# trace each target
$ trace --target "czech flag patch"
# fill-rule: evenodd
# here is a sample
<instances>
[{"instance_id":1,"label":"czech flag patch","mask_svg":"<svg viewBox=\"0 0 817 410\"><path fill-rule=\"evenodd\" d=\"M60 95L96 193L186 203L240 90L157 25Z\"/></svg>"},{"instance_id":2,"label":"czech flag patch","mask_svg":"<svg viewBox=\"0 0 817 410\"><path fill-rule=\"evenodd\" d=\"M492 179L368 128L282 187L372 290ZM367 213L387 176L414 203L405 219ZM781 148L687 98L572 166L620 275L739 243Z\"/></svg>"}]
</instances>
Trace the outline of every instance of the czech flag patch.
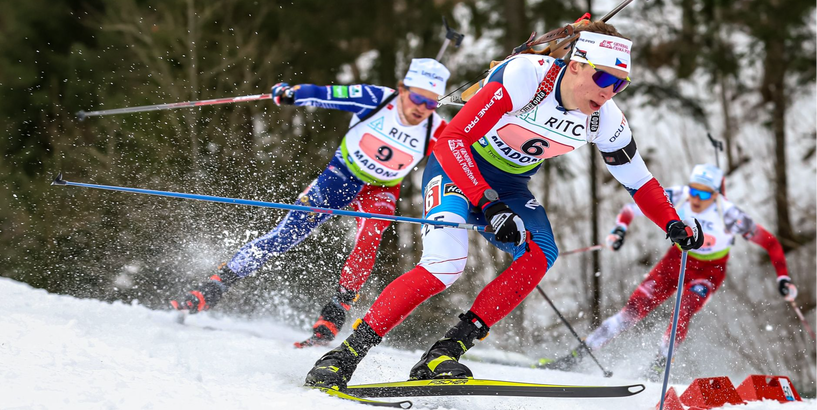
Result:
<instances>
[{"instance_id":1,"label":"czech flag patch","mask_svg":"<svg viewBox=\"0 0 817 410\"><path fill-rule=\"evenodd\" d=\"M627 64L621 61L620 59L616 58L616 61L615 66L624 68L625 69L627 68Z\"/></svg>"}]
</instances>

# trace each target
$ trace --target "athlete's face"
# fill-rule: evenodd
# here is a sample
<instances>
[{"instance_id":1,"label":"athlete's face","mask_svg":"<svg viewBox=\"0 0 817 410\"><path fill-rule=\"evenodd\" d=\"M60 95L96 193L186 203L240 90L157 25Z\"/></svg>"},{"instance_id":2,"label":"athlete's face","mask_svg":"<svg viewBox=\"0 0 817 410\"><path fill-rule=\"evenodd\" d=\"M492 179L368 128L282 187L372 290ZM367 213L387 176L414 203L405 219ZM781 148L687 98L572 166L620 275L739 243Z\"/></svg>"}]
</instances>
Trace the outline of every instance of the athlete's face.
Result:
<instances>
[{"instance_id":1,"label":"athlete's face","mask_svg":"<svg viewBox=\"0 0 817 410\"><path fill-rule=\"evenodd\" d=\"M571 80L566 83L568 89L561 88L563 101L567 109L578 109L584 114L589 115L597 111L616 94L613 91L614 85L603 88L599 87L593 79L593 75L597 70L587 64L583 64L575 61L569 61L567 74ZM597 65L596 68L622 79L626 78L628 74L623 70L610 67Z\"/></svg>"},{"instance_id":2,"label":"athlete's face","mask_svg":"<svg viewBox=\"0 0 817 410\"><path fill-rule=\"evenodd\" d=\"M399 91L400 105L402 113L402 118L411 126L420 124L427 119L434 111L434 109L429 109L426 103L415 104L410 97L410 93L414 93L431 101L437 101L440 95L427 90L419 88L411 88L400 86Z\"/></svg>"},{"instance_id":3,"label":"athlete's face","mask_svg":"<svg viewBox=\"0 0 817 410\"><path fill-rule=\"evenodd\" d=\"M713 191L713 190L705 185L697 183L690 183L689 186L690 188L695 190L702 191L704 194L709 193L711 194L710 198L706 200L701 199L699 195L690 195L690 202L691 210L696 213L702 212L712 205L715 200L716 200L718 193Z\"/></svg>"}]
</instances>

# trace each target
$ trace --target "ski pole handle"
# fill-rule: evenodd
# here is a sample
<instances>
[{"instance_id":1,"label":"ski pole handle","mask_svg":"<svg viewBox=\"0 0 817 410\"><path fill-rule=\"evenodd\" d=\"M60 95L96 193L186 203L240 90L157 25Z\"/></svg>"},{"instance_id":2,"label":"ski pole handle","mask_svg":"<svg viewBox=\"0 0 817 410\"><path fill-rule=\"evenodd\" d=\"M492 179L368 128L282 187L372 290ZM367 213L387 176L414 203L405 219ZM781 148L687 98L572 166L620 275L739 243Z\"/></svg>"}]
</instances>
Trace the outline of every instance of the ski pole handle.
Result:
<instances>
[{"instance_id":1,"label":"ski pole handle","mask_svg":"<svg viewBox=\"0 0 817 410\"><path fill-rule=\"evenodd\" d=\"M223 98L172 103L159 104L143 106L119 108L115 109L94 111L87 111L82 110L76 113L77 117L81 121L90 116L100 116L116 114L121 114L141 112L166 110L182 108L192 108L202 106L261 100L273 98L270 93L264 94Z\"/></svg>"}]
</instances>

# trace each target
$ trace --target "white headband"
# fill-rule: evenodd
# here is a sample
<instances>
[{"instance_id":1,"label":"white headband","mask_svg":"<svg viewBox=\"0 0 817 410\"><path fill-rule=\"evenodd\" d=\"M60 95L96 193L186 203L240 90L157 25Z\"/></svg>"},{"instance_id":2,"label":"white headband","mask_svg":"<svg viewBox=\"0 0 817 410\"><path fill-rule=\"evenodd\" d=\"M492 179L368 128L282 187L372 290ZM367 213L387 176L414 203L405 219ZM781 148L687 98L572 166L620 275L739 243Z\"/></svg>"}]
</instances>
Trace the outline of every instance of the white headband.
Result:
<instances>
[{"instance_id":1,"label":"white headband","mask_svg":"<svg viewBox=\"0 0 817 410\"><path fill-rule=\"evenodd\" d=\"M583 30L573 47L573 51L570 60L585 63L589 61L595 65L611 67L625 71L630 73L631 54L632 41L622 38Z\"/></svg>"}]
</instances>

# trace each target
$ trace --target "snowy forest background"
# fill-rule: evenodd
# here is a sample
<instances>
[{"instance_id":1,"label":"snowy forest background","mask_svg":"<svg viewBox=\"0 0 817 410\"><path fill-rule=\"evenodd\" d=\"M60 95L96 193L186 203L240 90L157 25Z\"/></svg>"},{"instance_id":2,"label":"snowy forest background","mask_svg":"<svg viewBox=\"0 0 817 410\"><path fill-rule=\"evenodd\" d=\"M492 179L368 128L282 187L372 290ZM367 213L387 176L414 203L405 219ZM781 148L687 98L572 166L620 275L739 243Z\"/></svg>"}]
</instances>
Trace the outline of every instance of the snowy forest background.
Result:
<instances>
[{"instance_id":1,"label":"snowy forest background","mask_svg":"<svg viewBox=\"0 0 817 410\"><path fill-rule=\"evenodd\" d=\"M481 74L490 60L504 57L534 30L542 33L572 21L589 9L597 19L617 3L613 1L291 1L59 1L33 0L22 2L3 1L0 17L0 154L0 259L5 265L0 274L56 293L167 309L167 301L209 275L217 264L228 259L246 241L271 229L284 212L48 185L59 171L67 180L290 203L323 168L342 138L350 116L344 112L275 106L270 101L76 120L76 111L267 93L274 82L329 84L369 83L395 86L413 57L434 57L443 41L442 16L467 37L459 49L449 48L443 61L452 70L449 91ZM727 171L727 196L781 239L794 282L799 288L798 304L815 328L817 203L815 71L815 3L810 0L669 0L635 2L610 21L635 41L633 85L615 100L624 109L650 170L666 186L685 183L693 164L716 161L706 132L726 143L720 162ZM789 375L802 395L815 396L815 345L777 293L773 269L763 249L740 238L731 253L727 282L694 320L688 341L677 351L674 380L726 374L740 381L749 373ZM273 261L261 273L238 284L213 313L270 317L306 330L333 291L354 234L353 219L335 218L290 253ZM644 219L635 222L622 250L563 256L541 286L581 336L621 307L638 282L669 246L660 230ZM548 162L531 185L548 212L562 251L600 243L613 224L615 214L630 197L604 170L593 147ZM511 261L474 234L468 271L452 288L423 305L385 340L394 347L421 349L440 336L470 304L477 291ZM533 358L563 355L577 343L540 296L534 293L483 342ZM372 276L352 314L360 316L386 284L415 264L421 251L415 225L391 225ZM613 368L642 365L652 359L673 307L668 302L645 322L596 355ZM405 182L399 214L419 215L421 169ZM440 112L449 118L457 112L449 107Z\"/></svg>"}]
</instances>

